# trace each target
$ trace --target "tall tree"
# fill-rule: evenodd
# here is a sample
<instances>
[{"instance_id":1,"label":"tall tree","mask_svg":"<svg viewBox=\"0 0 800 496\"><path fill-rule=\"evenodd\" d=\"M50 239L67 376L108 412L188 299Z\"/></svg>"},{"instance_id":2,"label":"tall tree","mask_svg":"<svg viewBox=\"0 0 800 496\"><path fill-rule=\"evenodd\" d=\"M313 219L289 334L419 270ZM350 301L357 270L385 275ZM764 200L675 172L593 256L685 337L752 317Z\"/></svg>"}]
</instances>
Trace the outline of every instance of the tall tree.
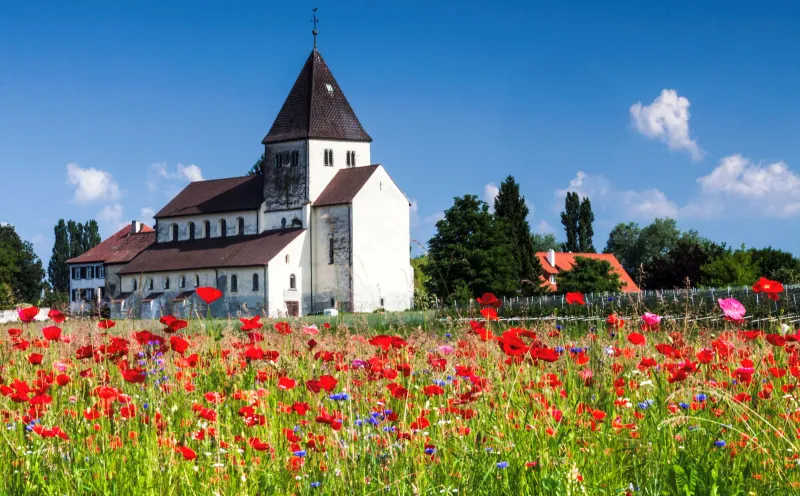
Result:
<instances>
[{"instance_id":1,"label":"tall tree","mask_svg":"<svg viewBox=\"0 0 800 496\"><path fill-rule=\"evenodd\" d=\"M777 249L771 247L749 250L753 262L758 268L761 276L785 282L779 279L778 275L783 275L783 277L794 272L800 272L800 259L796 258L790 253Z\"/></svg>"},{"instance_id":2,"label":"tall tree","mask_svg":"<svg viewBox=\"0 0 800 496\"><path fill-rule=\"evenodd\" d=\"M260 157L254 164L247 173L248 176L251 176L263 174L264 167L264 163L266 159L266 151Z\"/></svg>"},{"instance_id":3,"label":"tall tree","mask_svg":"<svg viewBox=\"0 0 800 496\"><path fill-rule=\"evenodd\" d=\"M489 213L488 205L472 194L454 198L454 205L446 210L443 219L436 223L437 232L429 242L428 262L422 268L430 278L426 282L427 289L432 293L446 299L452 299L455 294L474 297L488 291L500 296L506 296L514 294L520 286L509 239L495 217Z\"/></svg>"},{"instance_id":4,"label":"tall tree","mask_svg":"<svg viewBox=\"0 0 800 496\"><path fill-rule=\"evenodd\" d=\"M82 234L83 228L81 224L69 219L67 223L67 229L69 237L69 258L73 258L78 256L83 253L82 248Z\"/></svg>"},{"instance_id":5,"label":"tall tree","mask_svg":"<svg viewBox=\"0 0 800 496\"><path fill-rule=\"evenodd\" d=\"M495 215L505 230L511 243L511 247L517 271L518 279L521 283L523 294L528 295L538 294L543 292L540 281L542 270L541 264L535 254L530 231L530 226L527 220L529 210L524 197L520 193L519 184L515 181L514 177L509 175L501 184L494 203Z\"/></svg>"},{"instance_id":6,"label":"tall tree","mask_svg":"<svg viewBox=\"0 0 800 496\"><path fill-rule=\"evenodd\" d=\"M739 250L732 251L729 249L719 256L716 257L701 267L702 274L700 282L703 286L712 287L739 286L748 286L753 284L759 277L759 269L753 261L750 253L742 246Z\"/></svg>"},{"instance_id":7,"label":"tall tree","mask_svg":"<svg viewBox=\"0 0 800 496\"><path fill-rule=\"evenodd\" d=\"M69 273L66 263L70 255L69 236L64 219L60 219L54 228L55 240L47 270L50 283L54 291L59 292L67 292L69 287Z\"/></svg>"},{"instance_id":8,"label":"tall tree","mask_svg":"<svg viewBox=\"0 0 800 496\"><path fill-rule=\"evenodd\" d=\"M534 252L545 252L552 250L558 252L561 248L561 244L556 239L554 234L550 233L546 234L540 233L532 233L531 238Z\"/></svg>"},{"instance_id":9,"label":"tall tree","mask_svg":"<svg viewBox=\"0 0 800 496\"><path fill-rule=\"evenodd\" d=\"M40 259L36 255L30 242L22 240L11 225L2 225L0 229L0 284L4 284L11 288L15 302L38 303L44 284L44 277L45 273Z\"/></svg>"},{"instance_id":10,"label":"tall tree","mask_svg":"<svg viewBox=\"0 0 800 496\"><path fill-rule=\"evenodd\" d=\"M82 247L84 253L100 243L102 240L100 236L98 223L93 218L85 223L83 229Z\"/></svg>"},{"instance_id":11,"label":"tall tree","mask_svg":"<svg viewBox=\"0 0 800 496\"><path fill-rule=\"evenodd\" d=\"M577 192L568 192L565 198L565 207L561 214L561 222L564 227L566 240L561 250L568 252L580 252L579 237L580 201L579 197Z\"/></svg>"},{"instance_id":12,"label":"tall tree","mask_svg":"<svg viewBox=\"0 0 800 496\"><path fill-rule=\"evenodd\" d=\"M619 276L613 269L609 261L576 256L574 266L568 270L560 270L556 277L559 293L576 292L617 292L623 287Z\"/></svg>"},{"instance_id":13,"label":"tall tree","mask_svg":"<svg viewBox=\"0 0 800 496\"><path fill-rule=\"evenodd\" d=\"M664 255L657 256L644 265L645 280L643 285L648 289L672 289L685 287L688 279L689 286L696 287L700 284L702 273L701 268L715 258L725 254L725 247L698 236L695 232L690 231L683 234L676 244Z\"/></svg>"},{"instance_id":14,"label":"tall tree","mask_svg":"<svg viewBox=\"0 0 800 496\"><path fill-rule=\"evenodd\" d=\"M640 262L639 249L639 238L641 234L641 230L638 224L633 222L617 224L609 234L609 238L603 252L613 254L629 274L634 274L637 270Z\"/></svg>"},{"instance_id":15,"label":"tall tree","mask_svg":"<svg viewBox=\"0 0 800 496\"><path fill-rule=\"evenodd\" d=\"M579 210L578 229L578 237L579 251L583 253L595 253L595 248L593 244L593 223L595 218L592 209L590 201L588 197L584 197L580 204Z\"/></svg>"},{"instance_id":16,"label":"tall tree","mask_svg":"<svg viewBox=\"0 0 800 496\"><path fill-rule=\"evenodd\" d=\"M641 265L646 265L659 256L666 255L676 244L681 234L674 219L666 218L659 218L647 226L640 229L637 223L619 224L612 229L604 252L614 254L629 274L633 275L637 273ZM697 232L688 232L684 234L697 237Z\"/></svg>"}]
</instances>

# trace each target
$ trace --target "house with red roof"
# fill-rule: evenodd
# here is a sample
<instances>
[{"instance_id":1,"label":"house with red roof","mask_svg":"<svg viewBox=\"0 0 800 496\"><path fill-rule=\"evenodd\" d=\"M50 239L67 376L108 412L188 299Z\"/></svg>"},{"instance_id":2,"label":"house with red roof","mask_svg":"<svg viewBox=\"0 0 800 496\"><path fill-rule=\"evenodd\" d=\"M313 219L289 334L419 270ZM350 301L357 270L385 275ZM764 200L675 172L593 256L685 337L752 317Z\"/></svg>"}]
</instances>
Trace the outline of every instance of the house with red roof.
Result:
<instances>
[{"instance_id":1,"label":"house with red roof","mask_svg":"<svg viewBox=\"0 0 800 496\"><path fill-rule=\"evenodd\" d=\"M597 253L574 253L556 252L552 249L547 252L538 252L536 253L545 274L541 277L543 286L554 292L558 290L558 284L557 277L560 270L569 271L574 265L576 257L581 257L606 261L612 266L612 271L618 274L623 285L622 292L636 292L641 291L613 254Z\"/></svg>"}]
</instances>

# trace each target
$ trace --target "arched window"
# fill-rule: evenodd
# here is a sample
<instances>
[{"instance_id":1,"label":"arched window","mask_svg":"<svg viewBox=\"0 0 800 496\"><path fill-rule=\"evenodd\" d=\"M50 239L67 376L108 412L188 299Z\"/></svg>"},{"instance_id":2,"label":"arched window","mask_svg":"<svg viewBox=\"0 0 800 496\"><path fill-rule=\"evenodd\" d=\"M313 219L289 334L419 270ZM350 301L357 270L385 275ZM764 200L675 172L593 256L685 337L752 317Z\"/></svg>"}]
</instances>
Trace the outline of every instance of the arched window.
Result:
<instances>
[{"instance_id":1,"label":"arched window","mask_svg":"<svg viewBox=\"0 0 800 496\"><path fill-rule=\"evenodd\" d=\"M259 289L259 278L258 274L253 274L252 279L252 290L254 291L258 291Z\"/></svg>"},{"instance_id":2,"label":"arched window","mask_svg":"<svg viewBox=\"0 0 800 496\"><path fill-rule=\"evenodd\" d=\"M245 223L243 218L239 217L237 220L238 226L238 230L237 234L241 236L244 235Z\"/></svg>"},{"instance_id":3,"label":"arched window","mask_svg":"<svg viewBox=\"0 0 800 496\"><path fill-rule=\"evenodd\" d=\"M289 283L290 289L294 290L295 288L296 290L296 278L294 274L291 274L290 276Z\"/></svg>"},{"instance_id":4,"label":"arched window","mask_svg":"<svg viewBox=\"0 0 800 496\"><path fill-rule=\"evenodd\" d=\"M237 275L233 274L235 275L231 275L230 282L230 288L231 292L237 292L238 290L238 280Z\"/></svg>"},{"instance_id":5,"label":"arched window","mask_svg":"<svg viewBox=\"0 0 800 496\"><path fill-rule=\"evenodd\" d=\"M153 278L150 278L149 281L149 287L148 289L152 291L154 288L154 282Z\"/></svg>"},{"instance_id":6,"label":"arched window","mask_svg":"<svg viewBox=\"0 0 800 496\"><path fill-rule=\"evenodd\" d=\"M211 226L210 221L204 221L204 228L203 226L204 232L204 237L206 238L210 238L211 234Z\"/></svg>"},{"instance_id":7,"label":"arched window","mask_svg":"<svg viewBox=\"0 0 800 496\"><path fill-rule=\"evenodd\" d=\"M179 231L178 226L177 224L173 224L172 227L172 241L178 241L178 233Z\"/></svg>"},{"instance_id":8,"label":"arched window","mask_svg":"<svg viewBox=\"0 0 800 496\"><path fill-rule=\"evenodd\" d=\"M188 225L189 239L192 240L195 238L195 224L192 222L191 221Z\"/></svg>"},{"instance_id":9,"label":"arched window","mask_svg":"<svg viewBox=\"0 0 800 496\"><path fill-rule=\"evenodd\" d=\"M179 287L181 288L185 288L186 284L186 279L184 275L183 274L180 278Z\"/></svg>"},{"instance_id":10,"label":"arched window","mask_svg":"<svg viewBox=\"0 0 800 496\"><path fill-rule=\"evenodd\" d=\"M165 276L164 281L164 289L166 290L170 289L170 280L169 276Z\"/></svg>"},{"instance_id":11,"label":"arched window","mask_svg":"<svg viewBox=\"0 0 800 496\"><path fill-rule=\"evenodd\" d=\"M199 287L200 283L199 275L195 275L195 287Z\"/></svg>"},{"instance_id":12,"label":"arched window","mask_svg":"<svg viewBox=\"0 0 800 496\"><path fill-rule=\"evenodd\" d=\"M226 237L227 233L227 228L225 219L220 219L219 223L220 227L220 237Z\"/></svg>"},{"instance_id":13,"label":"arched window","mask_svg":"<svg viewBox=\"0 0 800 496\"><path fill-rule=\"evenodd\" d=\"M290 258L289 254L286 254L285 257L285 263L288 264L289 264L290 260Z\"/></svg>"},{"instance_id":14,"label":"arched window","mask_svg":"<svg viewBox=\"0 0 800 496\"><path fill-rule=\"evenodd\" d=\"M138 280L134 279L132 281L132 290L135 291L137 290L137 281Z\"/></svg>"},{"instance_id":15,"label":"arched window","mask_svg":"<svg viewBox=\"0 0 800 496\"><path fill-rule=\"evenodd\" d=\"M282 228L286 228L287 223L286 218L282 218L281 221L281 226Z\"/></svg>"}]
</instances>

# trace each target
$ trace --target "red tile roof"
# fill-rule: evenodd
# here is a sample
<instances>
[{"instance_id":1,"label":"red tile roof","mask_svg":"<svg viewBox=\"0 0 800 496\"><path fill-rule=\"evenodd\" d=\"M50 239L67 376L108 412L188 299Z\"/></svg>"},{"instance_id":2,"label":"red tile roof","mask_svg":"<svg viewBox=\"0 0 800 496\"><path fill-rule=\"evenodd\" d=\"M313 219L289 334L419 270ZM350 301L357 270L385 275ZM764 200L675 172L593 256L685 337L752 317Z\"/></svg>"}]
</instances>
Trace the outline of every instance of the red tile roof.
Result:
<instances>
[{"instance_id":1,"label":"red tile roof","mask_svg":"<svg viewBox=\"0 0 800 496\"><path fill-rule=\"evenodd\" d=\"M373 140L365 131L321 55L315 48L307 60L267 135L263 140L263 144L310 138L369 142Z\"/></svg>"},{"instance_id":2,"label":"red tile roof","mask_svg":"<svg viewBox=\"0 0 800 496\"><path fill-rule=\"evenodd\" d=\"M144 250L152 244L156 242L156 232L149 228L149 231L128 235L119 248L104 262L108 265L124 263L130 262Z\"/></svg>"},{"instance_id":3,"label":"red tile roof","mask_svg":"<svg viewBox=\"0 0 800 496\"><path fill-rule=\"evenodd\" d=\"M549 275L556 275L561 270L570 270L573 266L575 262L575 257L581 257L607 261L611 264L612 270L618 274L623 285L622 292L638 292L640 290L628 273L627 273L613 254L581 253L575 253L555 252L555 268L550 264L548 258L548 252L537 252L536 255L538 257L546 275L542 277L543 282L546 286L554 291L557 291L557 284L554 285L549 283Z\"/></svg>"},{"instance_id":4,"label":"red tile roof","mask_svg":"<svg viewBox=\"0 0 800 496\"><path fill-rule=\"evenodd\" d=\"M351 203L357 194L379 166L379 165L374 165L341 169L337 173L320 194L314 203L314 206L324 206Z\"/></svg>"},{"instance_id":5,"label":"red tile roof","mask_svg":"<svg viewBox=\"0 0 800 496\"><path fill-rule=\"evenodd\" d=\"M209 268L254 266L266 265L284 248L304 231L302 228L292 230L277 230L267 231L258 235L208 238L165 243L154 243L119 271L119 274L133 274L168 271L176 271Z\"/></svg>"},{"instance_id":6,"label":"red tile roof","mask_svg":"<svg viewBox=\"0 0 800 496\"><path fill-rule=\"evenodd\" d=\"M155 219L169 217L259 209L263 200L263 177L259 175L254 175L193 182L188 185L164 207L155 215Z\"/></svg>"},{"instance_id":7,"label":"red tile roof","mask_svg":"<svg viewBox=\"0 0 800 496\"><path fill-rule=\"evenodd\" d=\"M81 255L68 260L66 264L105 262L115 254L118 250L126 241L131 232L131 225L129 224L102 242ZM146 225L142 224L140 233L152 233L153 229Z\"/></svg>"}]
</instances>

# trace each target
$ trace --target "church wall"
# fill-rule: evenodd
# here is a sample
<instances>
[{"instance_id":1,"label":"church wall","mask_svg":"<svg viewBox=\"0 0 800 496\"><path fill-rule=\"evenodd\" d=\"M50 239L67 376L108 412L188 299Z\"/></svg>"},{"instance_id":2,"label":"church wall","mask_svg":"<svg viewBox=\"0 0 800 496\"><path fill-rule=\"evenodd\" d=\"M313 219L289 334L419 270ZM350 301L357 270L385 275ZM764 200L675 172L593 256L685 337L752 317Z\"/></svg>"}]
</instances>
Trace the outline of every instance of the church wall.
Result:
<instances>
[{"instance_id":1,"label":"church wall","mask_svg":"<svg viewBox=\"0 0 800 496\"><path fill-rule=\"evenodd\" d=\"M111 297L117 296L121 291L121 286L118 272L127 264L114 264L110 265L105 265L105 293Z\"/></svg>"},{"instance_id":2,"label":"church wall","mask_svg":"<svg viewBox=\"0 0 800 496\"><path fill-rule=\"evenodd\" d=\"M268 316L273 317L284 317L288 315L287 301L299 303L299 315L307 314L310 302L309 267L309 240L308 231L305 231L290 243L274 258L270 261L268 269ZM295 289L291 290L290 283L291 275L295 275Z\"/></svg>"},{"instance_id":3,"label":"church wall","mask_svg":"<svg viewBox=\"0 0 800 496\"><path fill-rule=\"evenodd\" d=\"M381 166L370 178L353 200L353 299L355 311L368 312L381 307L390 311L406 310L413 305L413 271L410 265L410 211L408 201Z\"/></svg>"},{"instance_id":4,"label":"church wall","mask_svg":"<svg viewBox=\"0 0 800 496\"><path fill-rule=\"evenodd\" d=\"M226 235L230 237L238 234L238 217L244 218L245 224L245 235L255 234L259 233L258 222L258 210L245 210L231 212L160 218L157 223L158 232L157 236L158 242L172 242L172 225L177 223L179 230L179 240L189 240L189 223L193 222L195 226L195 239L202 238L206 235L203 228L203 222L207 220L211 222L211 237L217 237L221 236L220 219L226 219Z\"/></svg>"},{"instance_id":5,"label":"church wall","mask_svg":"<svg viewBox=\"0 0 800 496\"><path fill-rule=\"evenodd\" d=\"M356 166L362 166L371 165L370 142L329 141L319 140L309 140L310 173L309 196L312 203L325 188L335 175L338 170L347 168L347 151L356 151ZM324 152L327 148L333 150L334 166L324 166Z\"/></svg>"},{"instance_id":6,"label":"church wall","mask_svg":"<svg viewBox=\"0 0 800 496\"><path fill-rule=\"evenodd\" d=\"M281 143L271 144L265 147L264 186L264 198L267 210L299 208L308 201L307 192L307 172L306 168L308 147L305 140L298 140ZM299 157L297 166L288 166L275 167L275 156L284 152L290 152L297 152Z\"/></svg>"},{"instance_id":7,"label":"church wall","mask_svg":"<svg viewBox=\"0 0 800 496\"><path fill-rule=\"evenodd\" d=\"M350 205L336 205L323 207L314 207L312 213L311 246L313 269L313 300L311 304L311 312L320 312L328 308L335 308L341 311L351 311L351 213ZM329 252L331 238L334 242L334 263L330 265ZM331 306L331 298L335 304Z\"/></svg>"},{"instance_id":8,"label":"church wall","mask_svg":"<svg viewBox=\"0 0 800 496\"><path fill-rule=\"evenodd\" d=\"M308 224L304 210L308 209L299 209L272 211L263 212L261 225L262 231L286 228L298 227L307 228ZM282 224L285 219L285 226Z\"/></svg>"}]
</instances>

